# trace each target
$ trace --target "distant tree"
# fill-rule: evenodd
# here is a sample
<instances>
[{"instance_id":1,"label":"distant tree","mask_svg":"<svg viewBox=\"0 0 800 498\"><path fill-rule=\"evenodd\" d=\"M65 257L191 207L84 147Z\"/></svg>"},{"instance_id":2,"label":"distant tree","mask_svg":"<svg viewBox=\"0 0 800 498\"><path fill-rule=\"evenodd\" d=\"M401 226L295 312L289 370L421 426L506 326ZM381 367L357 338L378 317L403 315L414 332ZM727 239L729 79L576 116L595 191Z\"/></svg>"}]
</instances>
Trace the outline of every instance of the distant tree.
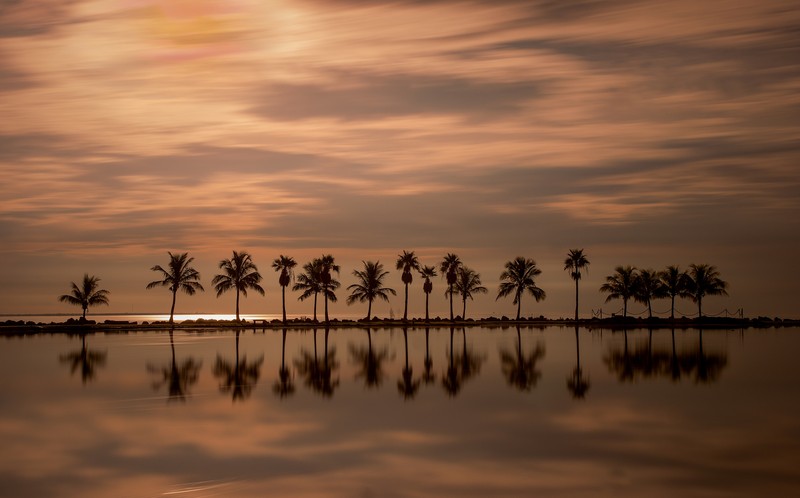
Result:
<instances>
[{"instance_id":1,"label":"distant tree","mask_svg":"<svg viewBox=\"0 0 800 498\"><path fill-rule=\"evenodd\" d=\"M600 291L608 294L606 302L616 299L623 299L623 317L627 317L627 306L628 300L634 296L636 288L636 276L637 272L635 268L631 266L617 266L614 274L606 277L606 282L600 287Z\"/></svg>"},{"instance_id":2,"label":"distant tree","mask_svg":"<svg viewBox=\"0 0 800 498\"><path fill-rule=\"evenodd\" d=\"M456 292L461 295L463 304L462 319L466 319L466 305L467 299L473 299L474 294L483 293L487 293L488 289L482 285L479 274L469 268L463 266L458 269L456 282L450 294L452 300L452 292Z\"/></svg>"},{"instance_id":3,"label":"distant tree","mask_svg":"<svg viewBox=\"0 0 800 498\"><path fill-rule=\"evenodd\" d=\"M170 259L167 269L165 269L159 265L152 266L151 271L159 272L163 278L149 283L145 288L150 289L161 286L168 287L172 294L172 301L170 313L169 323L174 323L174 313L176 302L176 297L179 290L184 292L188 295L194 295L196 291L205 291L199 280L201 276L197 270L190 266L194 259L188 257L188 253L175 254L168 252Z\"/></svg>"},{"instance_id":4,"label":"distant tree","mask_svg":"<svg viewBox=\"0 0 800 498\"><path fill-rule=\"evenodd\" d=\"M297 266L297 262L292 257L281 255L272 262L272 267L276 272L280 272L279 281L282 292L282 312L284 325L286 321L285 289L294 278L294 268Z\"/></svg>"},{"instance_id":5,"label":"distant tree","mask_svg":"<svg viewBox=\"0 0 800 498\"><path fill-rule=\"evenodd\" d=\"M578 285L581 278L581 269L587 269L590 263L584 254L582 249L571 249L568 254L565 263L564 270L570 272L570 276L575 282L575 299L576 303L575 308L575 321L578 322L579 313L579 309L578 305L579 299Z\"/></svg>"},{"instance_id":6,"label":"distant tree","mask_svg":"<svg viewBox=\"0 0 800 498\"><path fill-rule=\"evenodd\" d=\"M320 278L322 285L322 290L325 301L325 324L329 323L328 302L337 302L337 297L334 291L340 287L339 281L333 278L332 273L333 272L339 273L340 269L339 265L335 264L334 257L331 255L323 255L320 259L320 267L321 269Z\"/></svg>"},{"instance_id":7,"label":"distant tree","mask_svg":"<svg viewBox=\"0 0 800 498\"><path fill-rule=\"evenodd\" d=\"M362 262L364 266L364 270L354 270L353 275L357 277L357 283L351 285L347 288L351 292L346 301L348 305L357 301L362 302L368 302L367 320L371 320L371 312L372 302L377 298L389 302L388 294L397 295L394 289L383 286L383 281L389 272L383 270L383 265L379 262L374 262L368 261Z\"/></svg>"},{"instance_id":8,"label":"distant tree","mask_svg":"<svg viewBox=\"0 0 800 498\"><path fill-rule=\"evenodd\" d=\"M427 323L430 320L429 315L429 296L432 291L433 287L432 283L430 279L433 277L437 276L435 267L431 266L424 266L419 270L420 274L425 280L423 284L423 290L426 297L426 301L425 310L426 308L425 319Z\"/></svg>"},{"instance_id":9,"label":"distant tree","mask_svg":"<svg viewBox=\"0 0 800 498\"><path fill-rule=\"evenodd\" d=\"M648 310L648 317L652 319L652 313L651 300L666 297L666 292L661 282L659 272L651 269L643 269L638 272L635 281L635 288L634 299L638 302L645 304Z\"/></svg>"},{"instance_id":10,"label":"distant tree","mask_svg":"<svg viewBox=\"0 0 800 498\"><path fill-rule=\"evenodd\" d=\"M516 321L520 319L522 295L527 291L532 295L537 303L546 298L546 292L535 284L534 278L541 274L541 270L536 265L534 259L527 259L523 257L518 257L513 260L506 262L505 269L500 276L501 281L496 299L507 296L513 293L514 297L513 304L517 305Z\"/></svg>"},{"instance_id":11,"label":"distant tree","mask_svg":"<svg viewBox=\"0 0 800 498\"><path fill-rule=\"evenodd\" d=\"M250 254L244 251L241 252L233 251L232 259L222 259L218 266L223 270L223 274L218 274L212 279L212 283L215 287L216 291L218 297L225 292L232 289L236 289L236 321L240 320L239 306L240 294L246 297L248 289L254 290L263 296L266 292L258 283L263 279L256 266L253 262Z\"/></svg>"},{"instance_id":12,"label":"distant tree","mask_svg":"<svg viewBox=\"0 0 800 498\"><path fill-rule=\"evenodd\" d=\"M108 297L109 291L104 289L98 289L100 278L85 274L81 285L77 285L75 282L71 282L72 290L70 294L66 294L59 297L59 301L82 307L82 318L85 319L88 307L102 304L109 305Z\"/></svg>"},{"instance_id":13,"label":"distant tree","mask_svg":"<svg viewBox=\"0 0 800 498\"><path fill-rule=\"evenodd\" d=\"M456 283L458 276L458 270L462 267L462 263L458 256L452 253L448 253L444 258L440 265L440 271L443 277L445 277L448 285L448 289L446 293L450 298L450 320L454 321L453 306L453 293L454 295L453 287Z\"/></svg>"},{"instance_id":14,"label":"distant tree","mask_svg":"<svg viewBox=\"0 0 800 498\"><path fill-rule=\"evenodd\" d=\"M303 291L297 300L302 301L312 296L314 297L313 320L317 322L317 298L319 293L323 291L322 278L322 263L321 259L317 258L307 263L303 267L303 273L297 276L295 284L292 289L294 291Z\"/></svg>"},{"instance_id":15,"label":"distant tree","mask_svg":"<svg viewBox=\"0 0 800 498\"><path fill-rule=\"evenodd\" d=\"M688 276L686 272L680 270L678 266L671 265L659 273L659 277L663 288L667 296L671 297L671 313L670 318L674 320L675 302L675 297L689 297L687 293L687 280Z\"/></svg>"},{"instance_id":16,"label":"distant tree","mask_svg":"<svg viewBox=\"0 0 800 498\"><path fill-rule=\"evenodd\" d=\"M413 279L412 270L420 271L420 266L419 261L413 251L409 252L404 250L398 257L396 264L396 269L402 270L402 281L405 287L405 299L403 320L407 322L408 298L408 286L412 283Z\"/></svg>"},{"instance_id":17,"label":"distant tree","mask_svg":"<svg viewBox=\"0 0 800 498\"><path fill-rule=\"evenodd\" d=\"M722 280L718 271L715 266L706 264L693 264L689 266L686 290L687 294L692 300L698 304L698 317L702 319L702 299L706 296L722 295L727 296L727 291L728 283Z\"/></svg>"}]
</instances>

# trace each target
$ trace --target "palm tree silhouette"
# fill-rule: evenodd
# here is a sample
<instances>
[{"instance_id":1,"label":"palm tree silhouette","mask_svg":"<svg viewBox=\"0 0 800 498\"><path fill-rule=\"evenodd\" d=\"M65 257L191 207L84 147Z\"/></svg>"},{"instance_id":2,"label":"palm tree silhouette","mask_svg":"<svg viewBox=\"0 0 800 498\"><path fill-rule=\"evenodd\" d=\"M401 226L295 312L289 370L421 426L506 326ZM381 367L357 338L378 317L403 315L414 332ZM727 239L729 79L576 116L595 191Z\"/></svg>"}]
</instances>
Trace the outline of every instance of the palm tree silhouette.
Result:
<instances>
[{"instance_id":1,"label":"palm tree silhouette","mask_svg":"<svg viewBox=\"0 0 800 498\"><path fill-rule=\"evenodd\" d=\"M575 321L578 322L579 312L579 305L578 307L579 298L578 285L581 278L581 270L586 269L588 273L589 261L584 254L582 249L571 249L568 254L565 260L564 270L570 272L570 276L575 282L575 299L576 303L575 308Z\"/></svg>"},{"instance_id":2,"label":"palm tree silhouette","mask_svg":"<svg viewBox=\"0 0 800 498\"><path fill-rule=\"evenodd\" d=\"M448 253L444 258L440 265L440 270L443 277L446 277L448 288L446 295L450 295L450 320L454 321L453 308L453 287L456 283L458 276L458 271L461 267L463 265L458 256L452 253Z\"/></svg>"},{"instance_id":3,"label":"palm tree silhouette","mask_svg":"<svg viewBox=\"0 0 800 498\"><path fill-rule=\"evenodd\" d=\"M159 265L152 266L151 271L160 272L163 279L154 281L147 284L146 288L151 289L159 286L168 287L172 294L172 301L169 322L170 324L174 323L174 313L176 302L176 297L179 290L184 292L189 296L194 295L196 291L204 291L203 287L199 281L200 275L198 271L190 266L194 259L188 257L188 253L175 254L168 252L170 259L166 270Z\"/></svg>"},{"instance_id":4,"label":"palm tree silhouette","mask_svg":"<svg viewBox=\"0 0 800 498\"><path fill-rule=\"evenodd\" d=\"M715 266L706 264L692 264L689 269L686 281L686 290L687 294L692 300L698 304L698 318L702 318L702 301L703 297L708 296L720 295L727 296L727 290L728 284L720 278L720 275Z\"/></svg>"},{"instance_id":5,"label":"palm tree silhouette","mask_svg":"<svg viewBox=\"0 0 800 498\"><path fill-rule=\"evenodd\" d=\"M516 321L520 319L521 307L521 298L526 290L539 302L547 297L545 291L538 287L533 279L541 274L541 270L536 266L534 259L527 259L523 257L518 257L513 260L506 262L505 269L500 276L501 281L496 299L496 301L513 293L514 297L513 304L517 305Z\"/></svg>"},{"instance_id":6,"label":"palm tree silhouette","mask_svg":"<svg viewBox=\"0 0 800 498\"><path fill-rule=\"evenodd\" d=\"M426 322L430 322L429 313L429 296L432 291L433 287L432 283L430 279L433 277L437 276L435 267L431 266L424 266L419 270L420 274L425 280L423 284L423 290L425 294L426 299L425 304L425 318Z\"/></svg>"},{"instance_id":7,"label":"palm tree silhouette","mask_svg":"<svg viewBox=\"0 0 800 498\"><path fill-rule=\"evenodd\" d=\"M198 381L202 362L190 357L180 363L177 362L173 337L173 329L171 328L169 332L171 351L172 355L170 363L159 367L152 364L147 365L147 371L155 375L159 378L153 382L152 386L155 391L159 391L162 386L166 385L168 393L168 401L176 400L185 402L190 387Z\"/></svg>"},{"instance_id":8,"label":"palm tree silhouette","mask_svg":"<svg viewBox=\"0 0 800 498\"><path fill-rule=\"evenodd\" d=\"M76 371L80 370L82 383L86 384L95 378L98 369L106 364L107 357L107 353L89 349L86 345L86 334L81 332L81 347L79 350L60 355L59 362L70 365L70 373L74 375Z\"/></svg>"},{"instance_id":9,"label":"palm tree silhouette","mask_svg":"<svg viewBox=\"0 0 800 498\"><path fill-rule=\"evenodd\" d=\"M412 283L413 279L412 270L420 271L420 265L418 260L413 251L409 252L404 250L398 257L396 264L396 270L403 270L401 279L405 287L405 299L403 320L407 322L408 296L408 286Z\"/></svg>"},{"instance_id":10,"label":"palm tree silhouette","mask_svg":"<svg viewBox=\"0 0 800 498\"><path fill-rule=\"evenodd\" d=\"M574 399L582 399L584 398L591 385L588 378L584 378L580 362L580 348L579 329L577 325L575 327L576 349L576 366L573 370L571 376L567 378L567 388Z\"/></svg>"},{"instance_id":11,"label":"palm tree silhouette","mask_svg":"<svg viewBox=\"0 0 800 498\"><path fill-rule=\"evenodd\" d=\"M664 291L671 299L671 312L670 319L674 321L675 301L675 297L688 297L687 290L687 273L680 270L678 266L671 265L658 274Z\"/></svg>"},{"instance_id":12,"label":"palm tree silhouette","mask_svg":"<svg viewBox=\"0 0 800 498\"><path fill-rule=\"evenodd\" d=\"M336 348L331 348L329 352L328 343L329 328L325 327L324 354L323 358L319 359L317 353L317 329L313 329L314 343L314 348L313 355L308 351L301 349L299 358L295 359L294 363L299 375L305 379L306 386L324 397L330 398L339 384L339 378L333 379L333 373L338 369L339 364L336 358Z\"/></svg>"},{"instance_id":13,"label":"palm tree silhouette","mask_svg":"<svg viewBox=\"0 0 800 498\"><path fill-rule=\"evenodd\" d=\"M104 289L98 289L100 278L86 274L83 277L82 285L78 286L75 282L71 282L72 288L71 293L60 296L58 301L80 306L82 309L82 320L85 320L88 307L101 304L109 305L108 297L109 291Z\"/></svg>"},{"instance_id":14,"label":"palm tree silhouette","mask_svg":"<svg viewBox=\"0 0 800 498\"><path fill-rule=\"evenodd\" d=\"M294 269L297 265L297 263L292 257L281 255L272 262L272 267L276 272L280 272L279 281L282 292L282 307L283 323L286 324L286 314L285 293L285 289L294 278Z\"/></svg>"},{"instance_id":15,"label":"palm tree silhouette","mask_svg":"<svg viewBox=\"0 0 800 498\"><path fill-rule=\"evenodd\" d=\"M334 291L339 288L340 284L337 280L333 278L332 273L333 272L339 273L340 269L339 265L335 264L334 257L331 255L323 255L320 259L320 266L321 270L320 274L320 278L322 285L322 289L325 300L325 323L329 324L328 302L336 302L337 298Z\"/></svg>"},{"instance_id":16,"label":"palm tree silhouette","mask_svg":"<svg viewBox=\"0 0 800 498\"><path fill-rule=\"evenodd\" d=\"M286 367L285 360L285 352L287 329L283 327L282 332L282 340L281 363L278 373L278 378L273 385L273 392L281 398L287 397L294 393L295 387L292 381L291 373L290 369Z\"/></svg>"},{"instance_id":17,"label":"palm tree silhouette","mask_svg":"<svg viewBox=\"0 0 800 498\"><path fill-rule=\"evenodd\" d=\"M323 291L322 276L322 259L317 258L307 263L303 267L304 272L297 276L295 284L292 289L294 291L302 291L301 295L297 298L301 301L305 300L313 295L314 299L313 318L314 322L317 322L317 298L319 293Z\"/></svg>"},{"instance_id":18,"label":"palm tree silhouette","mask_svg":"<svg viewBox=\"0 0 800 498\"><path fill-rule=\"evenodd\" d=\"M450 348L448 358L448 366L442 378L442 386L451 398L457 396L460 391L462 383L458 368L456 366L454 347L454 327L450 326Z\"/></svg>"},{"instance_id":19,"label":"palm tree silhouette","mask_svg":"<svg viewBox=\"0 0 800 498\"><path fill-rule=\"evenodd\" d=\"M242 355L241 360L239 353L239 340L240 330L235 332L236 346L235 360L233 363L224 359L218 353L212 374L220 380L220 392L227 393L231 393L233 402L239 400L244 401L250 396L260 376L260 371L263 361L263 355L253 362L248 362L246 356Z\"/></svg>"},{"instance_id":20,"label":"palm tree silhouette","mask_svg":"<svg viewBox=\"0 0 800 498\"><path fill-rule=\"evenodd\" d=\"M377 297L389 303L388 294L397 295L393 288L383 287L383 280L390 273L383 270L383 266L380 262L362 261L365 270L354 270L353 275L357 277L358 282L347 287L351 292L346 301L349 306L356 301L363 302L368 302L368 310L366 318L368 322L371 318L371 311L372 303Z\"/></svg>"},{"instance_id":21,"label":"palm tree silhouette","mask_svg":"<svg viewBox=\"0 0 800 498\"><path fill-rule=\"evenodd\" d=\"M623 317L627 318L627 304L629 299L634 296L635 291L636 273L636 269L631 266L619 266L615 268L615 274L606 277L606 282L600 287L600 291L608 293L605 303L614 299L623 299Z\"/></svg>"},{"instance_id":22,"label":"palm tree silhouette","mask_svg":"<svg viewBox=\"0 0 800 498\"><path fill-rule=\"evenodd\" d=\"M462 319L466 320L466 305L467 299L473 299L473 294L483 293L487 293L488 289L481 285L480 275L470 268L462 266L458 269L457 278L454 287L450 291L452 300L452 292L456 292L461 295L463 303Z\"/></svg>"},{"instance_id":23,"label":"palm tree silhouette","mask_svg":"<svg viewBox=\"0 0 800 498\"><path fill-rule=\"evenodd\" d=\"M407 328L403 326L403 330L405 353L405 364L402 370L401 379L398 380L397 385L399 393L406 399L412 399L417 393L421 383L420 379L414 379L413 374L413 368L409 365L408 345Z\"/></svg>"},{"instance_id":24,"label":"palm tree silhouette","mask_svg":"<svg viewBox=\"0 0 800 498\"><path fill-rule=\"evenodd\" d=\"M635 281L635 288L634 299L638 302L645 304L648 310L648 318L652 318L652 310L651 303L652 299L661 298L666 297L666 292L662 284L659 273L651 269L643 269L638 272Z\"/></svg>"},{"instance_id":25,"label":"palm tree silhouette","mask_svg":"<svg viewBox=\"0 0 800 498\"><path fill-rule=\"evenodd\" d=\"M544 344L537 342L536 347L526 354L522 351L520 326L516 327L518 341L517 346L514 351L505 350L501 349L500 354L501 366L502 372L509 386L515 387L521 391L530 391L537 383L541 376L541 371L537 369L539 361L544 358L545 352Z\"/></svg>"},{"instance_id":26,"label":"palm tree silhouette","mask_svg":"<svg viewBox=\"0 0 800 498\"><path fill-rule=\"evenodd\" d=\"M246 297L248 289L252 289L263 296L266 292L259 284L262 278L256 266L253 262L250 254L244 251L240 253L233 251L232 259L222 259L218 266L224 273L216 275L213 279L211 284L215 286L217 297L229 290L236 289L236 321L240 320L239 306L240 294Z\"/></svg>"},{"instance_id":27,"label":"palm tree silhouette","mask_svg":"<svg viewBox=\"0 0 800 498\"><path fill-rule=\"evenodd\" d=\"M367 348L350 344L349 349L354 364L358 366L359 370L356 374L356 379L363 378L365 383L365 388L377 388L382 384L384 375L383 368L383 363L389 356L388 349L384 348L377 351L373 350L371 338L371 328L366 328L368 339L368 344Z\"/></svg>"}]
</instances>

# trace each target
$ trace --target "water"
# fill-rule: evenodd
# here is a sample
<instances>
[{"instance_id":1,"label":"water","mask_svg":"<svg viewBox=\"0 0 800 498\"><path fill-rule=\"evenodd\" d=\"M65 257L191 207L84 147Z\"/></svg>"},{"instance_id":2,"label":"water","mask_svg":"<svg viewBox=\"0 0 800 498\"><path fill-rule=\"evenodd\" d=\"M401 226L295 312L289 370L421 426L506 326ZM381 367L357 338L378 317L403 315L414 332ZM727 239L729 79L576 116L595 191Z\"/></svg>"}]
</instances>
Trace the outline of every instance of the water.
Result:
<instances>
[{"instance_id":1,"label":"water","mask_svg":"<svg viewBox=\"0 0 800 498\"><path fill-rule=\"evenodd\" d=\"M19 497L264 496L377 497L582 495L593 496L719 496L792 495L800 488L800 410L795 357L800 345L799 329L727 331L579 331L579 348L571 328L478 328L457 329L419 329L330 330L294 331L283 332L198 332L107 334L81 336L51 335L0 339L0 441L0 495Z\"/></svg>"}]
</instances>

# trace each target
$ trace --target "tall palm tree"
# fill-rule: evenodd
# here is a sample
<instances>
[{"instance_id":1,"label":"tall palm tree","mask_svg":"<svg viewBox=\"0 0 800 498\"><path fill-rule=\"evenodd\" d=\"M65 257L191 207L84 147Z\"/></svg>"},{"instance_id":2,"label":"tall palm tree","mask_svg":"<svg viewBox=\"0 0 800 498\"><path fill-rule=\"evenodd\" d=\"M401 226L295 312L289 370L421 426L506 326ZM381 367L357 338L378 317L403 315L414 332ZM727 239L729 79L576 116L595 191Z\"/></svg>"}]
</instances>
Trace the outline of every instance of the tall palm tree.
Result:
<instances>
[{"instance_id":1,"label":"tall palm tree","mask_svg":"<svg viewBox=\"0 0 800 498\"><path fill-rule=\"evenodd\" d=\"M282 292L282 305L283 323L285 324L287 320L286 317L285 290L288 285L294 278L294 269L297 265L297 262L292 257L281 255L272 262L272 267L276 272L280 272L279 282Z\"/></svg>"},{"instance_id":2,"label":"tall palm tree","mask_svg":"<svg viewBox=\"0 0 800 498\"><path fill-rule=\"evenodd\" d=\"M671 312L670 319L674 320L675 302L675 297L688 297L687 290L687 273L680 270L678 266L671 265L659 273L659 277L665 294L671 298Z\"/></svg>"},{"instance_id":3,"label":"tall palm tree","mask_svg":"<svg viewBox=\"0 0 800 498\"><path fill-rule=\"evenodd\" d=\"M314 297L313 320L317 322L317 298L319 293L323 291L321 276L322 274L322 261L318 257L303 266L303 272L297 276L295 284L292 289L294 291L303 291L297 300L302 301L312 296Z\"/></svg>"},{"instance_id":4,"label":"tall palm tree","mask_svg":"<svg viewBox=\"0 0 800 498\"><path fill-rule=\"evenodd\" d=\"M256 266L253 262L250 254L244 251L240 252L234 251L231 259L224 259L220 261L219 267L224 273L218 274L212 279L212 283L215 287L218 297L225 292L232 289L236 289L236 321L240 320L239 306L240 294L246 297L248 289L252 289L263 296L266 292L258 283L263 279Z\"/></svg>"},{"instance_id":5,"label":"tall palm tree","mask_svg":"<svg viewBox=\"0 0 800 498\"><path fill-rule=\"evenodd\" d=\"M409 252L404 250L398 257L396 264L396 269L403 270L401 279L405 287L405 299L403 320L407 322L408 296L408 286L412 283L413 279L412 270L420 271L420 266L419 261L413 251Z\"/></svg>"},{"instance_id":6,"label":"tall palm tree","mask_svg":"<svg viewBox=\"0 0 800 498\"><path fill-rule=\"evenodd\" d=\"M505 269L500 276L501 281L496 299L507 296L513 293L514 297L513 304L517 305L516 321L520 319L521 307L521 298L526 290L539 302L547 297L545 291L536 285L534 278L541 274L541 270L536 265L534 259L527 259L523 257L518 257L513 260L506 262Z\"/></svg>"},{"instance_id":7,"label":"tall palm tree","mask_svg":"<svg viewBox=\"0 0 800 498\"><path fill-rule=\"evenodd\" d=\"M636 276L637 270L631 266L617 266L614 274L606 277L606 282L600 287L600 291L610 294L606 297L606 302L616 299L623 299L623 317L627 318L627 304L629 299L634 296Z\"/></svg>"},{"instance_id":8,"label":"tall palm tree","mask_svg":"<svg viewBox=\"0 0 800 498\"><path fill-rule=\"evenodd\" d=\"M371 318L371 312L372 302L377 298L389 302L388 294L397 295L394 289L383 286L383 280L390 273L383 270L383 265L379 262L363 261L364 270L354 270L353 275L357 277L358 282L347 287L351 292L346 301L348 305L357 301L362 302L368 302L368 310L366 318L368 322Z\"/></svg>"},{"instance_id":9,"label":"tall palm tree","mask_svg":"<svg viewBox=\"0 0 800 498\"><path fill-rule=\"evenodd\" d=\"M575 299L576 303L575 308L575 321L578 322L579 313L579 309L578 305L579 299L578 285L581 278L581 270L585 268L588 272L589 261L584 254L582 249L571 249L566 257L565 262L564 270L570 272L570 276L575 282Z\"/></svg>"},{"instance_id":10,"label":"tall palm tree","mask_svg":"<svg viewBox=\"0 0 800 498\"><path fill-rule=\"evenodd\" d=\"M480 275L468 267L462 266L458 271L457 277L451 296L451 300L453 291L461 295L463 303L462 319L466 320L466 305L467 299L473 299L473 294L483 293L487 293L488 289L481 285Z\"/></svg>"},{"instance_id":11,"label":"tall palm tree","mask_svg":"<svg viewBox=\"0 0 800 498\"><path fill-rule=\"evenodd\" d=\"M85 274L81 286L79 286L74 282L71 283L72 287L71 293L60 296L59 301L79 306L82 308L82 319L85 320L88 307L101 304L109 305L108 297L109 291L104 289L98 289L100 279L98 277Z\"/></svg>"},{"instance_id":12,"label":"tall palm tree","mask_svg":"<svg viewBox=\"0 0 800 498\"><path fill-rule=\"evenodd\" d=\"M458 270L462 267L462 263L458 256L452 253L448 253L440 264L440 271L443 277L445 277L448 285L447 295L450 295L450 320L454 321L453 308L453 287L456 283L458 276Z\"/></svg>"},{"instance_id":13,"label":"tall palm tree","mask_svg":"<svg viewBox=\"0 0 800 498\"><path fill-rule=\"evenodd\" d=\"M159 286L168 287L172 294L172 301L169 322L171 325L174 321L174 313L176 302L176 297L179 290L184 292L188 295L194 295L196 291L205 291L199 280L201 276L197 270L190 266L194 259L188 257L188 253L175 254L168 252L170 259L166 270L159 265L152 266L151 271L160 272L163 279L154 281L147 284L146 288L151 289Z\"/></svg>"},{"instance_id":14,"label":"tall palm tree","mask_svg":"<svg viewBox=\"0 0 800 498\"><path fill-rule=\"evenodd\" d=\"M636 277L634 299L638 302L645 304L648 310L648 318L652 318L652 313L651 300L666 297L666 293L661 281L659 273L652 269L641 269Z\"/></svg>"},{"instance_id":15,"label":"tall palm tree","mask_svg":"<svg viewBox=\"0 0 800 498\"><path fill-rule=\"evenodd\" d=\"M337 302L335 291L340 285L339 281L333 278L332 273L333 272L339 273L340 269L339 265L335 264L334 256L330 255L323 255L320 259L320 270L321 268L320 278L322 285L322 290L325 301L325 323L329 324L328 302Z\"/></svg>"},{"instance_id":16,"label":"tall palm tree","mask_svg":"<svg viewBox=\"0 0 800 498\"><path fill-rule=\"evenodd\" d=\"M429 320L429 296L432 291L433 287L432 283L430 279L433 277L437 276L435 267L431 266L423 266L419 271L421 276L426 280L423 284L423 290L425 294L426 298L425 305L426 312L425 313L425 319L427 323Z\"/></svg>"},{"instance_id":17,"label":"tall palm tree","mask_svg":"<svg viewBox=\"0 0 800 498\"><path fill-rule=\"evenodd\" d=\"M702 318L702 299L706 296L722 295L727 296L727 291L728 283L722 280L718 271L715 266L706 264L692 264L689 268L686 288L687 294L692 300L698 304L698 318Z\"/></svg>"}]
</instances>

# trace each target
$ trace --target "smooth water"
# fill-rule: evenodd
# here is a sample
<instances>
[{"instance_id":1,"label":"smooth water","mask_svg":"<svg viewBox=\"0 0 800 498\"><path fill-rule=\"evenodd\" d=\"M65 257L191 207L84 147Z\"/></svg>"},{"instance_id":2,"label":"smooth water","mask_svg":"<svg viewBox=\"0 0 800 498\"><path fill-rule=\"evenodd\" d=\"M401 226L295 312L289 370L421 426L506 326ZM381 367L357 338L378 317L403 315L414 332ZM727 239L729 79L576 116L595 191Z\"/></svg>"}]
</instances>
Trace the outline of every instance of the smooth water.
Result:
<instances>
[{"instance_id":1,"label":"smooth water","mask_svg":"<svg viewBox=\"0 0 800 498\"><path fill-rule=\"evenodd\" d=\"M44 335L0 339L0 497L300 496L375 497L583 495L598 496L787 496L800 491L800 401L796 358L800 347L800 329L727 331L592 331L563 328L474 328L460 329L372 329L261 331L101 333L84 336Z\"/></svg>"}]
</instances>

